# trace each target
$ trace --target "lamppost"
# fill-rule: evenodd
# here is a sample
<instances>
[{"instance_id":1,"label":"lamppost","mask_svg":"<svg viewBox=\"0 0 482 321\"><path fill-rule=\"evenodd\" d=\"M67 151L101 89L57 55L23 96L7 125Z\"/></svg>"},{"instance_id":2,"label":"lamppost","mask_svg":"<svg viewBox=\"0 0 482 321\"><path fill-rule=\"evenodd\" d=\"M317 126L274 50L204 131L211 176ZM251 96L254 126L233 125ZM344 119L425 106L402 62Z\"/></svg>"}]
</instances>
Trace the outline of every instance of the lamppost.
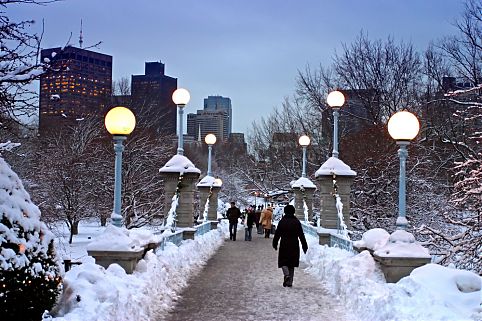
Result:
<instances>
[{"instance_id":1,"label":"lamppost","mask_svg":"<svg viewBox=\"0 0 482 321\"><path fill-rule=\"evenodd\" d=\"M400 147L398 153L400 160L399 187L399 211L396 223L397 229L406 229L408 223L406 217L406 186L405 182L406 160L408 156L407 147L410 143L418 134L420 127L419 121L415 115L407 111L400 111L391 116L388 122L388 130L391 137L396 140L397 145Z\"/></svg>"},{"instance_id":2,"label":"lamppost","mask_svg":"<svg viewBox=\"0 0 482 321\"><path fill-rule=\"evenodd\" d=\"M213 145L216 143L216 136L213 134L207 134L205 137L205 142L208 146L208 163L207 176L212 176L211 164L211 160L212 146Z\"/></svg>"},{"instance_id":3,"label":"lamppost","mask_svg":"<svg viewBox=\"0 0 482 321\"><path fill-rule=\"evenodd\" d=\"M174 91L172 97L172 101L177 105L178 113L178 142L177 155L183 155L184 150L183 147L183 117L184 109L185 105L189 102L190 98L189 91L183 88L179 88Z\"/></svg>"},{"instance_id":4,"label":"lamppost","mask_svg":"<svg viewBox=\"0 0 482 321\"><path fill-rule=\"evenodd\" d=\"M302 173L302 177L306 177L306 153L307 147L310 143L310 139L308 136L304 135L299 138L299 144L302 146L303 150L303 156Z\"/></svg>"},{"instance_id":5,"label":"lamppost","mask_svg":"<svg viewBox=\"0 0 482 321\"><path fill-rule=\"evenodd\" d=\"M108 132L113 135L115 155L115 175L114 198L114 208L111 217L113 226L122 227L121 200L122 170L122 153L124 149L123 142L127 137L127 135L131 134L135 127L136 121L134 114L128 109L124 107L115 107L108 112L105 118L105 125Z\"/></svg>"},{"instance_id":6,"label":"lamppost","mask_svg":"<svg viewBox=\"0 0 482 321\"><path fill-rule=\"evenodd\" d=\"M327 102L329 106L333 109L334 124L333 139L333 148L332 155L333 157L338 158L339 153L338 150L338 126L339 110L343 105L345 101L345 98L343 94L339 91L333 91L328 94L327 98Z\"/></svg>"}]
</instances>

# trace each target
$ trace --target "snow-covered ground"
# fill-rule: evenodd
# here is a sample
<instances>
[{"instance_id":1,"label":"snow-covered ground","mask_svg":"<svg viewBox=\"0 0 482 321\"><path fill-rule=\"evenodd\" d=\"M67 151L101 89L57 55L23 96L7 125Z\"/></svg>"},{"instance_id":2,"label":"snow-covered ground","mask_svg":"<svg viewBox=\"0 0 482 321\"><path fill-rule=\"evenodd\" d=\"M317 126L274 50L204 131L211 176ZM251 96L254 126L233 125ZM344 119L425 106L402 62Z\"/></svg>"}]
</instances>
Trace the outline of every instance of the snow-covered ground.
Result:
<instances>
[{"instance_id":1,"label":"snow-covered ground","mask_svg":"<svg viewBox=\"0 0 482 321\"><path fill-rule=\"evenodd\" d=\"M186 286L189 277L195 275L226 238L227 226L221 223L219 228L193 240L184 241L179 247L169 243L163 251L149 252L139 264L135 272L129 275L118 265L111 265L107 270L95 264L93 259L87 255L86 245L104 230L95 225L80 226L80 234L74 238L74 244L70 246L64 244L59 249L63 257L68 256L74 260L81 260L83 264L75 267L64 276L65 293L60 304L57 317L51 318L46 316L44 320L66 321L80 320L84 321L95 320L111 321L124 320L155 320L157 316L163 314L173 305L182 289ZM382 273L367 250L358 255L342 250L318 245L316 239L307 237L311 245L306 255L302 255L302 259L308 266L307 271L323 282L331 294L336 297L361 320L482 320L482 278L473 273L430 264L417 269L408 277L404 278L395 284L386 284ZM294 318L302 317L302 311L294 311Z\"/></svg>"}]
</instances>

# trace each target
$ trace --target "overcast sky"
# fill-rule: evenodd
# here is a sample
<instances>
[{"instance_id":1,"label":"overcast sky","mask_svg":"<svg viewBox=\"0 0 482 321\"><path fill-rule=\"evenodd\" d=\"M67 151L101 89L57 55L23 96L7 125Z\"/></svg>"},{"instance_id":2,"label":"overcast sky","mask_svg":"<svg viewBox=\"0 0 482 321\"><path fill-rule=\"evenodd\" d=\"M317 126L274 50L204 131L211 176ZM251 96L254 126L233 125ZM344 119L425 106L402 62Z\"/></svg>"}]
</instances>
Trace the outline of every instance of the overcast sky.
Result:
<instances>
[{"instance_id":1,"label":"overcast sky","mask_svg":"<svg viewBox=\"0 0 482 321\"><path fill-rule=\"evenodd\" d=\"M246 132L253 121L270 114L274 106L280 106L284 98L293 94L297 72L308 64L315 67L321 64L328 65L334 53L344 43L350 44L363 29L372 40L393 36L398 41L412 42L418 50L424 50L430 41L455 32L452 22L463 12L463 1L458 0L220 0L67 0L43 6L25 5L11 6L7 12L14 19L34 19L38 28L44 18L45 29L43 41L44 48L66 45L72 32L71 43L77 46L81 19L83 20L84 47L102 41L99 51L113 56L113 80L144 73L144 61L162 61L166 66L166 75L178 78L178 86L186 88L191 92L191 102L187 105L186 114L203 108L203 98L209 95L220 95L231 98L233 107L233 132Z\"/></svg>"}]
</instances>

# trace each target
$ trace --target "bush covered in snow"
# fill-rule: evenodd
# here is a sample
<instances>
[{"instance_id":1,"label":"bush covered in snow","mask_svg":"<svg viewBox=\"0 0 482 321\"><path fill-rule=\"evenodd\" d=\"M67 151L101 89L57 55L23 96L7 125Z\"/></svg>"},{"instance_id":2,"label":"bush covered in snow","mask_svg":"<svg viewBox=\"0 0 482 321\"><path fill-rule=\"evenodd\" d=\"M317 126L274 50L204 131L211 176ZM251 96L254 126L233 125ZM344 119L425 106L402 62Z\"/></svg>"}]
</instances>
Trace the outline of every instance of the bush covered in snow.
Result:
<instances>
[{"instance_id":1,"label":"bush covered in snow","mask_svg":"<svg viewBox=\"0 0 482 321\"><path fill-rule=\"evenodd\" d=\"M0 311L2 311L2 319L9 320L39 320L44 310L49 309L54 305L60 290L60 271L56 259L53 247L53 235L48 229L45 224L40 221L40 212L37 206L32 203L29 195L25 190L19 177L12 171L7 163L0 156L0 240L1 244L0 251Z\"/></svg>"}]
</instances>

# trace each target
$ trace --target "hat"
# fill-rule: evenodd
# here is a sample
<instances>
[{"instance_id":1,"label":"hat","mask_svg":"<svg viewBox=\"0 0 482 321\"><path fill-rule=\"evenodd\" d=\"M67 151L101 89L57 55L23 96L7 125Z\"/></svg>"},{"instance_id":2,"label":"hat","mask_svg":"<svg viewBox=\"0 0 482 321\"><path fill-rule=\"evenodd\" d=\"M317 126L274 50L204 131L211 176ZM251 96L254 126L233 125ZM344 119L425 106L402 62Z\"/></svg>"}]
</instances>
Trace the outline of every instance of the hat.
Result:
<instances>
[{"instance_id":1,"label":"hat","mask_svg":"<svg viewBox=\"0 0 482 321\"><path fill-rule=\"evenodd\" d=\"M295 214L295 207L292 205L286 205L284 208L284 213L290 215L291 213L291 215Z\"/></svg>"}]
</instances>

